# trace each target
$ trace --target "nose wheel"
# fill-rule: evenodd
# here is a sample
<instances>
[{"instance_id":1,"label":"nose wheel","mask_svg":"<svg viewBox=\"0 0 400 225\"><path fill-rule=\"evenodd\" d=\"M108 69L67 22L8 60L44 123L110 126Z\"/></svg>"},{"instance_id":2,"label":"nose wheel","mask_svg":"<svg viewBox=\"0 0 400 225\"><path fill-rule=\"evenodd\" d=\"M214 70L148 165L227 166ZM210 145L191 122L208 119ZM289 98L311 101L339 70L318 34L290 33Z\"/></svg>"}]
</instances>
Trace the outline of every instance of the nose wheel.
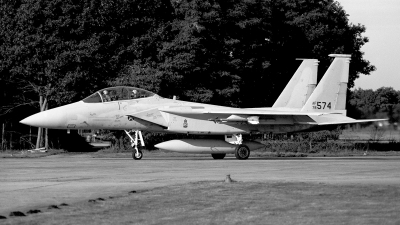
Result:
<instances>
[{"instance_id":1,"label":"nose wheel","mask_svg":"<svg viewBox=\"0 0 400 225\"><path fill-rule=\"evenodd\" d=\"M132 158L135 160L139 160L143 157L143 153L142 151L138 149L138 143L140 139L140 142L141 146L145 146L141 132L142 131L136 130L131 130L129 131L125 130L125 133L130 137L131 141L131 146L134 150L132 153ZM134 139L131 134L131 133L134 133Z\"/></svg>"},{"instance_id":2,"label":"nose wheel","mask_svg":"<svg viewBox=\"0 0 400 225\"><path fill-rule=\"evenodd\" d=\"M140 160L143 156L143 154L141 150L136 149L136 151L132 152L132 158L135 160Z\"/></svg>"}]
</instances>

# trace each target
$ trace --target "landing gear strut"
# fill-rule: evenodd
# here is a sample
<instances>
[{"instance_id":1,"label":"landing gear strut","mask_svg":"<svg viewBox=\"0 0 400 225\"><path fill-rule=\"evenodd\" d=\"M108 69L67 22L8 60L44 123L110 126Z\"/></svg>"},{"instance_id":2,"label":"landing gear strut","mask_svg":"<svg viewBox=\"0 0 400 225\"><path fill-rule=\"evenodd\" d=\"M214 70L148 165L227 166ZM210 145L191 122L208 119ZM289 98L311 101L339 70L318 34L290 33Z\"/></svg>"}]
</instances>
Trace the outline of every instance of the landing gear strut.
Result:
<instances>
[{"instance_id":1,"label":"landing gear strut","mask_svg":"<svg viewBox=\"0 0 400 225\"><path fill-rule=\"evenodd\" d=\"M140 160L143 156L143 155L142 151L138 149L138 140L140 140L140 142L141 146L145 146L141 132L142 131L136 130L131 130L129 131L125 130L125 133L130 137L131 141L131 147L135 150L132 152L132 156L134 160ZM131 132L134 132L134 139L131 135Z\"/></svg>"}]
</instances>

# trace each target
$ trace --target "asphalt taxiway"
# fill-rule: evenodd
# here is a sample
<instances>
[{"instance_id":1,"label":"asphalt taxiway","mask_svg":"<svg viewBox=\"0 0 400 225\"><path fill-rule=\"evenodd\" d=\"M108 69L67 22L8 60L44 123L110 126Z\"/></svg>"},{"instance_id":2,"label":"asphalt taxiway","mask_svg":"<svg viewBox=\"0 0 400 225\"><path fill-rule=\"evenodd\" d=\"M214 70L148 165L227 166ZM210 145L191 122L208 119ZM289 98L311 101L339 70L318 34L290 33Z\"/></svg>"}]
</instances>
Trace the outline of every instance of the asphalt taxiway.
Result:
<instances>
[{"instance_id":1,"label":"asphalt taxiway","mask_svg":"<svg viewBox=\"0 0 400 225\"><path fill-rule=\"evenodd\" d=\"M76 202L93 198L113 196L133 190L140 190L191 182L224 180L227 174L230 174L232 179L239 181L284 182L314 182L334 184L350 184L371 185L375 184L400 185L400 157L370 157L326 158L251 158L247 160L237 160L232 156L228 157L223 160L214 160L209 156L168 157L162 156L145 156L141 161L135 161L130 158L93 158L89 155L59 155L40 158L21 159L11 158L0 159L0 213L5 215L12 211L19 210L26 210L47 205Z\"/></svg>"}]
</instances>

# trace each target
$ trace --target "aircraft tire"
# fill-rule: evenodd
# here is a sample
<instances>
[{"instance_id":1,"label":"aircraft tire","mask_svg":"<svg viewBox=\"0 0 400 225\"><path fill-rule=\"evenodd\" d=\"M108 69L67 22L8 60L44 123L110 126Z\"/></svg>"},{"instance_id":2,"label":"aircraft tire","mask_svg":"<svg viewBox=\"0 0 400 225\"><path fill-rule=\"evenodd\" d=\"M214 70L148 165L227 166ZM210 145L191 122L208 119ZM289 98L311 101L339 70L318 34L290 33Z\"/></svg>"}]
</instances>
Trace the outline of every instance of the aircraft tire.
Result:
<instances>
[{"instance_id":1,"label":"aircraft tire","mask_svg":"<svg viewBox=\"0 0 400 225\"><path fill-rule=\"evenodd\" d=\"M136 151L134 151L132 152L132 156L134 160L140 160L143 156L143 154L141 150L138 150L138 154L139 153L137 156Z\"/></svg>"},{"instance_id":2,"label":"aircraft tire","mask_svg":"<svg viewBox=\"0 0 400 225\"><path fill-rule=\"evenodd\" d=\"M244 160L249 158L250 154L250 149L245 145L240 145L236 147L235 152L235 157L240 160Z\"/></svg>"},{"instance_id":3,"label":"aircraft tire","mask_svg":"<svg viewBox=\"0 0 400 225\"><path fill-rule=\"evenodd\" d=\"M214 160L215 159L224 159L224 158L226 155L226 153L220 153L216 154L211 154Z\"/></svg>"}]
</instances>

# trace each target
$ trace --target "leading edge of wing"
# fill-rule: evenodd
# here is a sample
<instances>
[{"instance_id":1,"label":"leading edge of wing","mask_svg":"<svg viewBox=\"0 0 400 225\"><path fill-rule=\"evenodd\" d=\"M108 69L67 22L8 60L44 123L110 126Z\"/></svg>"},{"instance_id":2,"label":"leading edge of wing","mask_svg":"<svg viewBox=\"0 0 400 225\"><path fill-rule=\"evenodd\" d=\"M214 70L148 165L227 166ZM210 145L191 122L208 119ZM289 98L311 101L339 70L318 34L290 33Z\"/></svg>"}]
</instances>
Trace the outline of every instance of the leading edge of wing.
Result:
<instances>
[{"instance_id":1,"label":"leading edge of wing","mask_svg":"<svg viewBox=\"0 0 400 225\"><path fill-rule=\"evenodd\" d=\"M132 119L134 120L135 118L140 120L145 121L149 123L157 125L165 129L168 127L167 121L166 121L157 108L154 108L150 109L134 113L131 113L125 116L128 116L128 119Z\"/></svg>"},{"instance_id":2,"label":"leading edge of wing","mask_svg":"<svg viewBox=\"0 0 400 225\"><path fill-rule=\"evenodd\" d=\"M266 110L252 109L240 109L236 108L228 109L220 109L208 110L204 109L200 110L193 110L188 107L185 107L181 109L177 108L163 108L159 109L160 111L173 114L180 115L190 115L213 114L222 114L229 115L227 114L233 115L231 114L238 115L289 115L287 116L296 115L304 115L311 116L309 115L317 116L329 114L336 114L336 112L322 112L324 113L316 112L311 112L289 111Z\"/></svg>"}]
</instances>

